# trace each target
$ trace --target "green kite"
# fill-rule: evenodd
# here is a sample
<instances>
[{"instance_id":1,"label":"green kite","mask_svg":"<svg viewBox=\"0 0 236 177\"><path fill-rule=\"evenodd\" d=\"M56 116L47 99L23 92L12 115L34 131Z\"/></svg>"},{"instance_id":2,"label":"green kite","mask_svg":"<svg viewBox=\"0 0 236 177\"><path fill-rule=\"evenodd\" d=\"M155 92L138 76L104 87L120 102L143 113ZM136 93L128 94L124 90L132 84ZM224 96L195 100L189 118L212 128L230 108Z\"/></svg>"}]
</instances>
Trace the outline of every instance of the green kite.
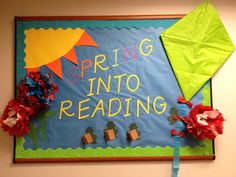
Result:
<instances>
[{"instance_id":1,"label":"green kite","mask_svg":"<svg viewBox=\"0 0 236 177\"><path fill-rule=\"evenodd\" d=\"M214 8L208 1L199 6L160 35L162 40L170 62L183 94L186 100L190 100L200 89L217 71L224 63L234 50L234 47L230 38L226 31L222 22L221 21L217 12Z\"/></svg>"}]
</instances>

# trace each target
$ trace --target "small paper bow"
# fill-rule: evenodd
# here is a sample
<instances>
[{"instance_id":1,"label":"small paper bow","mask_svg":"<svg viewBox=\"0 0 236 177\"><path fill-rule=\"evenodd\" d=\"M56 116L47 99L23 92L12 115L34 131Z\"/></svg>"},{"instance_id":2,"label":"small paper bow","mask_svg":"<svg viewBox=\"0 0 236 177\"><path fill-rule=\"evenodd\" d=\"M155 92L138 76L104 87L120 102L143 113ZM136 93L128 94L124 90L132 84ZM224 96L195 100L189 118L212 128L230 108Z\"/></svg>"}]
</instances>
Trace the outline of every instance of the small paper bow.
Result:
<instances>
[{"instance_id":1,"label":"small paper bow","mask_svg":"<svg viewBox=\"0 0 236 177\"><path fill-rule=\"evenodd\" d=\"M192 108L193 103L189 101L187 101L181 96L179 96L178 99L178 103L186 104L189 108Z\"/></svg>"}]
</instances>

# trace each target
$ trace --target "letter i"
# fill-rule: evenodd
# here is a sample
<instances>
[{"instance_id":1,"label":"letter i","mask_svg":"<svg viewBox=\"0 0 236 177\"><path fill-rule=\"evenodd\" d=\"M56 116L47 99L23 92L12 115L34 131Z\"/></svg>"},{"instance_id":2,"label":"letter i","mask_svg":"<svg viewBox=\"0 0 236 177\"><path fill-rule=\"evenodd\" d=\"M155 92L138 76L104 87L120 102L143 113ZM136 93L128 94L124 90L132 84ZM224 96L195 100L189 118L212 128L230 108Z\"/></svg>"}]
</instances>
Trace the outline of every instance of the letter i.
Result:
<instances>
[{"instance_id":1,"label":"letter i","mask_svg":"<svg viewBox=\"0 0 236 177\"><path fill-rule=\"evenodd\" d=\"M112 51L115 53L115 63L116 64L112 65L112 67L116 67L119 66L118 61L118 52L120 49L119 48Z\"/></svg>"}]
</instances>

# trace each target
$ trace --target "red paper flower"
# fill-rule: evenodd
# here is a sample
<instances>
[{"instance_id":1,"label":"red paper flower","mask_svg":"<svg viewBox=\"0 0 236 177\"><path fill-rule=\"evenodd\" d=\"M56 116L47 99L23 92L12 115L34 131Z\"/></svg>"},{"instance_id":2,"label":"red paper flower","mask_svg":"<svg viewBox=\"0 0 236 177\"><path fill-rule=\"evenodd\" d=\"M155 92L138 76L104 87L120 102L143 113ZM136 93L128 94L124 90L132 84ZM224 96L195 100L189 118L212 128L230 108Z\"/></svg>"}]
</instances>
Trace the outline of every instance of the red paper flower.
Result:
<instances>
[{"instance_id":1,"label":"red paper flower","mask_svg":"<svg viewBox=\"0 0 236 177\"><path fill-rule=\"evenodd\" d=\"M10 136L11 135L22 136L27 133L28 133L29 129L28 125L29 123L29 115L30 117L33 113L33 110L30 108L22 105L18 102L15 100L11 100L6 107L2 116L0 120L0 125L3 130L8 132Z\"/></svg>"},{"instance_id":2,"label":"red paper flower","mask_svg":"<svg viewBox=\"0 0 236 177\"><path fill-rule=\"evenodd\" d=\"M47 108L52 100L53 100L54 95L57 91L57 87L53 82L50 74L47 74L43 75L39 72L31 72L25 76L21 81L18 88L19 90L18 101L24 105L34 110L34 114L35 114L45 107Z\"/></svg>"},{"instance_id":3,"label":"red paper flower","mask_svg":"<svg viewBox=\"0 0 236 177\"><path fill-rule=\"evenodd\" d=\"M19 95L17 99L19 103L20 102L23 105L32 109L32 115L34 115L38 113L41 109L43 107L41 103L40 105L39 102L37 98L33 96L25 96Z\"/></svg>"},{"instance_id":4,"label":"red paper flower","mask_svg":"<svg viewBox=\"0 0 236 177\"><path fill-rule=\"evenodd\" d=\"M197 105L189 112L188 119L185 119L185 123L188 125L186 127L188 131L192 136L197 138L199 139L203 139L207 138L212 140L213 139L217 136L215 135L222 134L223 132L223 123L224 119L219 111L208 106L198 105Z\"/></svg>"},{"instance_id":5,"label":"red paper flower","mask_svg":"<svg viewBox=\"0 0 236 177\"><path fill-rule=\"evenodd\" d=\"M54 95L57 91L57 86L53 82L50 74L43 75L39 72L31 72L24 77L21 81L18 87L19 93L17 99L10 101L6 107L2 116L0 119L0 126L3 130L8 132L11 135L22 136L27 133L28 133L29 129L28 125L30 117L36 114L44 108L48 108L50 104L54 97Z\"/></svg>"}]
</instances>

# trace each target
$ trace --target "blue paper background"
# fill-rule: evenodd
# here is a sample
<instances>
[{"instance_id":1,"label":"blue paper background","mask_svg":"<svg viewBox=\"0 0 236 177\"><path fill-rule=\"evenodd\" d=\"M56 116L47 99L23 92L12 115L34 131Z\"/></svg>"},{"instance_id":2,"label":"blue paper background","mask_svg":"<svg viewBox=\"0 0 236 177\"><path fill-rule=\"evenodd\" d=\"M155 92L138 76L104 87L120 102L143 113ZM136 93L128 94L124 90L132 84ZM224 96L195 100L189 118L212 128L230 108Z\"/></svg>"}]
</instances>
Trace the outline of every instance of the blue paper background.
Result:
<instances>
[{"instance_id":1,"label":"blue paper background","mask_svg":"<svg viewBox=\"0 0 236 177\"><path fill-rule=\"evenodd\" d=\"M64 149L69 147L74 148L80 147L84 148L89 147L103 147L125 147L129 146L134 147L139 146L144 147L149 146L154 147L159 146L163 147L168 146L173 146L173 139L170 134L170 130L174 127L169 124L167 118L169 115L169 109L174 106L177 107L177 99L181 92L170 66L159 37L161 32L169 25L159 25L161 27L120 28L122 29L114 28L87 28L86 30L99 46L98 48L90 47L86 46L82 47L75 47L76 53L80 63L84 59L89 59L94 60L94 56L100 54L104 54L107 58L103 65L109 65L110 69L104 72L98 69L96 74L93 73L93 67L86 71L84 80L78 80L69 73L74 66L73 75L80 75L80 69L76 69L75 65L62 57L63 77L61 81L56 75L52 74L54 82L58 85L59 90L51 107L50 110L57 110L56 115L48 120L47 125L47 134L46 139L42 139L41 134L38 135L39 146L43 149L50 148L54 149L59 147ZM100 99L104 100L105 111L108 106L108 100L116 96L124 102L125 98L131 97L130 108L131 116L127 117L123 117L125 109L125 103L121 111L117 116L108 118L106 112L104 117L98 112L94 118L88 118L81 120L77 120L78 102L85 99L90 98L89 106L92 108L88 111L84 111L83 114L87 113L91 114L97 103ZM119 75L124 73L128 74L136 74L140 79L140 88L134 93L127 91L125 84L126 79L121 81L121 93L116 93L117 84L116 80L111 79L111 92L107 94L101 86L101 93L92 97L86 96L89 91L89 84L88 79L92 77L102 77L105 81L109 74L113 76ZM108 142L104 139L104 130L108 121L114 121L118 130L118 136L116 140ZM159 115L155 114L152 108L153 99L157 96L161 96L165 98L167 104L167 108L163 115ZM65 116L59 121L59 115L60 103L65 100L71 100L73 105L70 111L75 112L75 116L70 118ZM93 127L94 132L97 136L97 144L82 145L81 138L85 131L89 127ZM153 48L151 55L146 57L141 55L139 51L139 44L143 38L148 38L152 40ZM145 103L146 96L150 96L150 115L142 111L140 117L136 117L136 98ZM141 134L140 140L132 142L127 140L127 132L131 123L136 123ZM137 44L137 60L135 61L127 54L127 64L123 64L123 48L127 48L133 53L134 44ZM114 61L114 54L113 49L120 48L118 59L120 66L112 68ZM194 146L198 143L189 137L186 137L182 143L182 146ZM35 148L32 139L26 135L25 137L26 141L24 145L25 148ZM196 104L201 103L202 97L200 92L191 100ZM24 62L22 59L17 62L18 76L22 69ZM52 72L45 67L40 68L45 73ZM38 119L34 119L34 125L38 126ZM169 21L170 26L177 20Z\"/></svg>"}]
</instances>

